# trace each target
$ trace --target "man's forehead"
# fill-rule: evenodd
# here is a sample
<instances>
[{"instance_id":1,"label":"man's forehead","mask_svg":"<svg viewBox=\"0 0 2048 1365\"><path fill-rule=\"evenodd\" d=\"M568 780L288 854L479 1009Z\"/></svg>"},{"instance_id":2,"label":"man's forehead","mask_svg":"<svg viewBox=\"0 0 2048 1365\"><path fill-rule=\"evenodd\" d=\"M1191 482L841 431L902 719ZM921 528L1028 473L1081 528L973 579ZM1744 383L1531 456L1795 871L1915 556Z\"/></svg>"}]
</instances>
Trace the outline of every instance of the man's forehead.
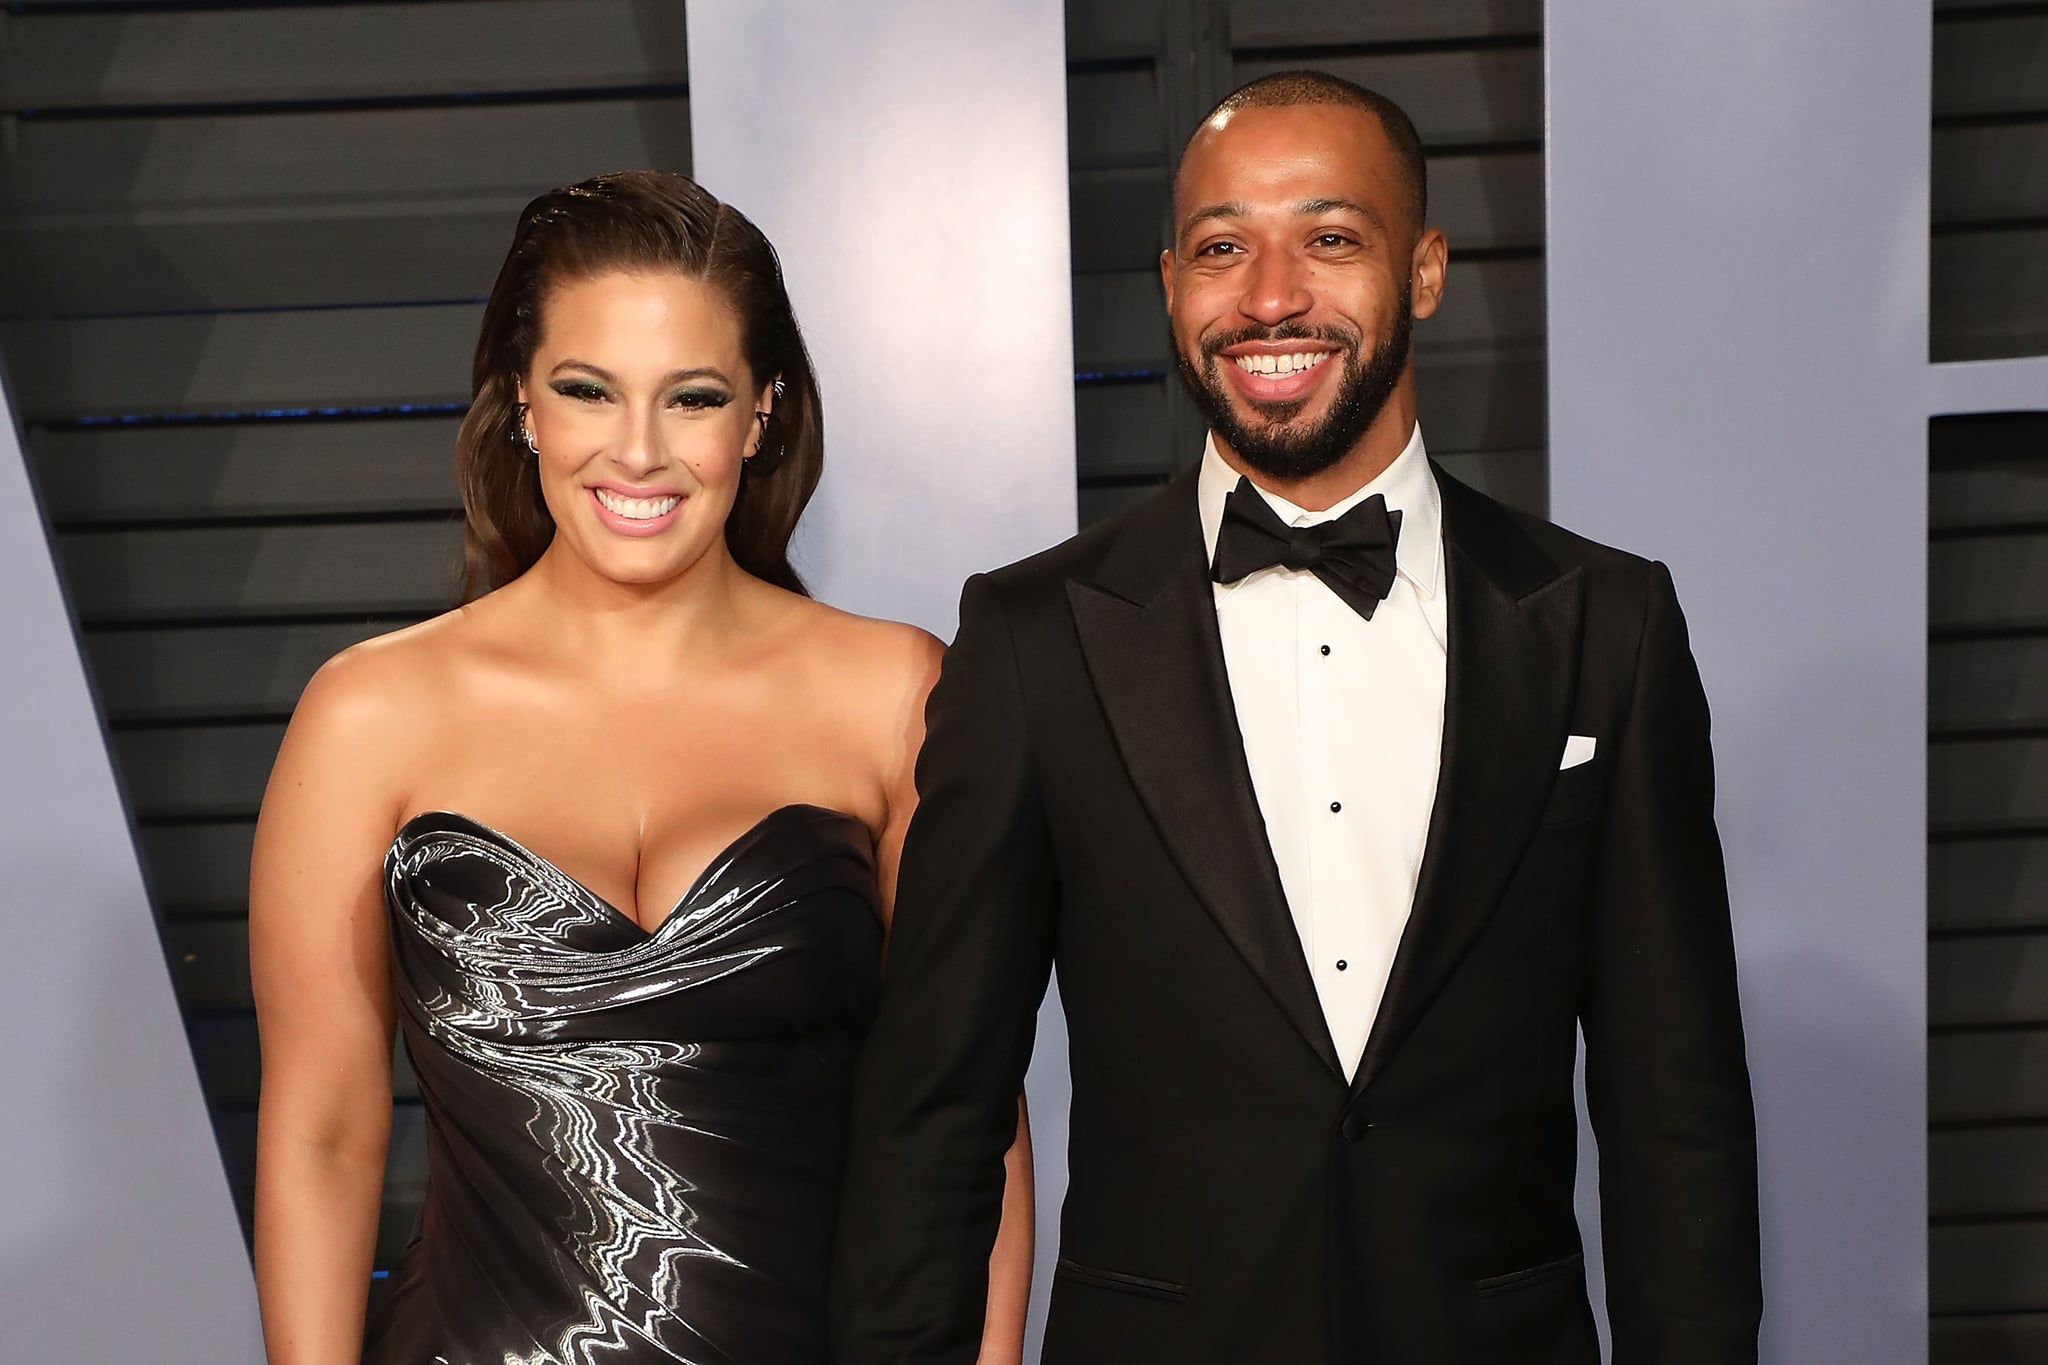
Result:
<instances>
[{"instance_id":1,"label":"man's forehead","mask_svg":"<svg viewBox=\"0 0 2048 1365\"><path fill-rule=\"evenodd\" d=\"M1204 216L1249 216L1253 209L1315 213L1347 208L1381 224L1395 207L1387 198L1400 192L1395 152L1371 114L1338 106L1293 106L1283 109L1244 109L1219 114L1197 131L1179 165L1172 189L1176 227ZM1311 112L1359 116L1364 124L1347 128L1343 122L1320 119L1267 120L1255 116ZM1213 212L1225 206L1235 206L1229 214Z\"/></svg>"}]
</instances>

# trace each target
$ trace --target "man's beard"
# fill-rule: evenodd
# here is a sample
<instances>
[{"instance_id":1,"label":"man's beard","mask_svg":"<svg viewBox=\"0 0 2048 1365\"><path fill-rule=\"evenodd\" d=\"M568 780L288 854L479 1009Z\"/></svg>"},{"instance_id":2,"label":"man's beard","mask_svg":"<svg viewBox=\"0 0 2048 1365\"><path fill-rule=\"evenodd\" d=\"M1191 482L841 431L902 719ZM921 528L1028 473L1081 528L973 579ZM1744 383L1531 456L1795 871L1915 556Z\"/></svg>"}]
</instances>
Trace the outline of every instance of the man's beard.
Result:
<instances>
[{"instance_id":1,"label":"man's beard","mask_svg":"<svg viewBox=\"0 0 2048 1365\"><path fill-rule=\"evenodd\" d=\"M1409 359L1413 322L1409 287L1403 284L1389 336L1361 360L1361 337L1352 330L1290 322L1271 328L1249 328L1203 341L1200 369L1174 344L1180 376L1212 431L1252 469L1277 480L1298 480L1331 468L1356 446L1391 396ZM1220 351L1246 342L1312 340L1337 347L1332 358L1344 366L1337 393L1323 419L1302 430L1292 427L1307 399L1274 404L1246 400L1262 420L1250 424L1241 418L1218 370Z\"/></svg>"}]
</instances>

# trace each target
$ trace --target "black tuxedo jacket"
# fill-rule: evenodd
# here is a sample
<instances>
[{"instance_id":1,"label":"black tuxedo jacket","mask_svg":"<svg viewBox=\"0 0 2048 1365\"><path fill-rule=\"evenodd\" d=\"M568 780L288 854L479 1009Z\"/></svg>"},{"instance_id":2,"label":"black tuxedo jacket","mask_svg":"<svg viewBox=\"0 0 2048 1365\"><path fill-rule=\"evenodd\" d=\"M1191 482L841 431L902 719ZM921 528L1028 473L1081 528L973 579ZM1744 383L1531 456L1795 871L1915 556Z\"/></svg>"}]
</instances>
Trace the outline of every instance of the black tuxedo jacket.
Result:
<instances>
[{"instance_id":1,"label":"black tuxedo jacket","mask_svg":"<svg viewBox=\"0 0 2048 1365\"><path fill-rule=\"evenodd\" d=\"M1707 709L1667 571L1504 508L1439 471L1449 597L1445 734L1439 786L1414 906L1356 1079L1339 1068L1270 851L1234 718L1190 472L1143 505L1046 553L968 583L957 637L929 703L916 813L903 856L883 1001L861 1067L833 1293L836 1359L844 1365L970 1365L977 1352L1007 1144L1049 969L1056 963L1071 1042L1070 1172L1044 1357L1048 1365L1337 1365L1594 1365L1598 1358L1574 1213L1576 1033L1586 1038L1588 1102L1598 1138L1607 1291L1616 1365L1753 1364L1761 1306L1753 1118L1713 797ZM1595 737L1592 761L1559 771L1567 735Z\"/></svg>"}]
</instances>

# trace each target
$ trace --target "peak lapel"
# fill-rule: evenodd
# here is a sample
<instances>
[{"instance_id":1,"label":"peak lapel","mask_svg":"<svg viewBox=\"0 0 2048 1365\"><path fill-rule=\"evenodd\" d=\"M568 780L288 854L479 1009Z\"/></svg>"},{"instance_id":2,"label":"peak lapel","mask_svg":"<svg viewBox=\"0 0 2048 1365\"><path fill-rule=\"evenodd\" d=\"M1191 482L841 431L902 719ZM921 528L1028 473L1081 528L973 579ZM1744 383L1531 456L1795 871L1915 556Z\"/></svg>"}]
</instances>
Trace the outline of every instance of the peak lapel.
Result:
<instances>
[{"instance_id":1,"label":"peak lapel","mask_svg":"<svg viewBox=\"0 0 2048 1365\"><path fill-rule=\"evenodd\" d=\"M1084 657L1126 770L1166 847L1201 902L1295 1028L1335 1074L1342 1075L1285 896L1257 803L1228 684L1190 473L1133 514L1093 583L1069 582L1068 595Z\"/></svg>"},{"instance_id":2,"label":"peak lapel","mask_svg":"<svg viewBox=\"0 0 2048 1365\"><path fill-rule=\"evenodd\" d=\"M1366 1049L1354 1079L1354 1091L1364 1088L1411 1029L1492 912L1536 825L1557 769L1576 691L1583 597L1582 570L1561 573L1505 511L1438 470L1443 499L1449 622L1444 744L1437 791L1414 903Z\"/></svg>"}]
</instances>

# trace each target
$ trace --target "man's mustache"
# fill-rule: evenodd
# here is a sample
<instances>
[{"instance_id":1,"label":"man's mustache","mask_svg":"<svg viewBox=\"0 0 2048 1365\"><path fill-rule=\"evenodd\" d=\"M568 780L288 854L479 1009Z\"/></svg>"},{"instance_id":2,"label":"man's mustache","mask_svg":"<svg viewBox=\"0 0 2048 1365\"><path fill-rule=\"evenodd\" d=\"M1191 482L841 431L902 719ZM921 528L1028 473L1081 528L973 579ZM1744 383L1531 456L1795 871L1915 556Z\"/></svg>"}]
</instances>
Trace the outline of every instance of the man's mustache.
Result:
<instances>
[{"instance_id":1,"label":"man's mustache","mask_svg":"<svg viewBox=\"0 0 2048 1365\"><path fill-rule=\"evenodd\" d=\"M1326 343L1343 351L1348 358L1356 355L1360 342L1359 334L1348 330L1327 326L1314 326L1302 323L1284 323L1274 327L1253 326L1204 338L1201 348L1204 359L1212 363L1223 350L1236 345L1261 342L1314 341Z\"/></svg>"}]
</instances>

